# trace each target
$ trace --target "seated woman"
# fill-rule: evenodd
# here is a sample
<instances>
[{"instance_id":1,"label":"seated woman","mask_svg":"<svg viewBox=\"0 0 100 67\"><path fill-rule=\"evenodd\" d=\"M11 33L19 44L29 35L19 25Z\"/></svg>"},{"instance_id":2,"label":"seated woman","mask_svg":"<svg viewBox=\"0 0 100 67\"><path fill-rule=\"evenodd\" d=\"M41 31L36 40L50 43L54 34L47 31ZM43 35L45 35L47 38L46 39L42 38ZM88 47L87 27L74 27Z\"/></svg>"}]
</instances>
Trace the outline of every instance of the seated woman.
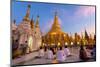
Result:
<instances>
[{"instance_id":1,"label":"seated woman","mask_svg":"<svg viewBox=\"0 0 100 67\"><path fill-rule=\"evenodd\" d=\"M39 56L40 58L44 56L44 51L43 47L40 47L39 54Z\"/></svg>"},{"instance_id":2,"label":"seated woman","mask_svg":"<svg viewBox=\"0 0 100 67\"><path fill-rule=\"evenodd\" d=\"M82 61L87 61L89 58L86 51L83 46L82 44L80 47L80 52L79 56Z\"/></svg>"},{"instance_id":3,"label":"seated woman","mask_svg":"<svg viewBox=\"0 0 100 67\"><path fill-rule=\"evenodd\" d=\"M44 49L44 58L46 58L47 60L48 56L48 48L46 46Z\"/></svg>"},{"instance_id":4,"label":"seated woman","mask_svg":"<svg viewBox=\"0 0 100 67\"><path fill-rule=\"evenodd\" d=\"M66 57L71 55L71 54L67 46L65 46L64 51L64 52L66 56Z\"/></svg>"},{"instance_id":5,"label":"seated woman","mask_svg":"<svg viewBox=\"0 0 100 67\"><path fill-rule=\"evenodd\" d=\"M49 59L53 59L54 58L53 53L51 48L49 48L47 52L47 58Z\"/></svg>"},{"instance_id":6,"label":"seated woman","mask_svg":"<svg viewBox=\"0 0 100 67\"><path fill-rule=\"evenodd\" d=\"M61 49L58 49L56 56L57 54L57 59L59 62L63 62L66 58L66 56L63 50L62 51L62 47L59 48Z\"/></svg>"}]
</instances>

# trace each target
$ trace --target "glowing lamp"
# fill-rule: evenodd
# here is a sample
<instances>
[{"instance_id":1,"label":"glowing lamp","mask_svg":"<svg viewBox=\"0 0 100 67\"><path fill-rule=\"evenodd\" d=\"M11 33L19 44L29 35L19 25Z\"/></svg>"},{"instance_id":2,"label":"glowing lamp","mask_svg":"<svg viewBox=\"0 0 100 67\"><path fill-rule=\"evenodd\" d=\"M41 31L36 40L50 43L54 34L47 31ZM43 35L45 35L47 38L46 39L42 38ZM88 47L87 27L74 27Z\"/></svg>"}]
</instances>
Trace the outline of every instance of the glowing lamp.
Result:
<instances>
[{"instance_id":1,"label":"glowing lamp","mask_svg":"<svg viewBox=\"0 0 100 67\"><path fill-rule=\"evenodd\" d=\"M60 43L58 41L58 46L60 46Z\"/></svg>"},{"instance_id":2,"label":"glowing lamp","mask_svg":"<svg viewBox=\"0 0 100 67\"><path fill-rule=\"evenodd\" d=\"M66 43L65 41L65 45L68 45L67 41Z\"/></svg>"},{"instance_id":3,"label":"glowing lamp","mask_svg":"<svg viewBox=\"0 0 100 67\"><path fill-rule=\"evenodd\" d=\"M73 45L73 42L71 42L71 45Z\"/></svg>"},{"instance_id":4,"label":"glowing lamp","mask_svg":"<svg viewBox=\"0 0 100 67\"><path fill-rule=\"evenodd\" d=\"M77 44L80 44L78 41Z\"/></svg>"}]
</instances>

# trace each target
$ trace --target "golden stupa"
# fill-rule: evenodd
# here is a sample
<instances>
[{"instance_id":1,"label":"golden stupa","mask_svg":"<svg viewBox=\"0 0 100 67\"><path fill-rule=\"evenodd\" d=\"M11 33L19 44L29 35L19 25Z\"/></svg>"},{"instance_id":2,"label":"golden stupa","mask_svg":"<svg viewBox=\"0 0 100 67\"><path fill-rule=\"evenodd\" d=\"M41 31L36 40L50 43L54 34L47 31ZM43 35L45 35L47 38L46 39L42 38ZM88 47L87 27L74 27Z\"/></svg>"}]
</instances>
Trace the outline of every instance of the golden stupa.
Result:
<instances>
[{"instance_id":1,"label":"golden stupa","mask_svg":"<svg viewBox=\"0 0 100 67\"><path fill-rule=\"evenodd\" d=\"M57 45L57 46L66 44L66 46L69 42L69 37L67 33L63 32L60 26L58 19L57 12L55 14L54 21L51 28L49 32L47 32L47 34L43 36L42 40L43 38L43 44L48 45Z\"/></svg>"}]
</instances>

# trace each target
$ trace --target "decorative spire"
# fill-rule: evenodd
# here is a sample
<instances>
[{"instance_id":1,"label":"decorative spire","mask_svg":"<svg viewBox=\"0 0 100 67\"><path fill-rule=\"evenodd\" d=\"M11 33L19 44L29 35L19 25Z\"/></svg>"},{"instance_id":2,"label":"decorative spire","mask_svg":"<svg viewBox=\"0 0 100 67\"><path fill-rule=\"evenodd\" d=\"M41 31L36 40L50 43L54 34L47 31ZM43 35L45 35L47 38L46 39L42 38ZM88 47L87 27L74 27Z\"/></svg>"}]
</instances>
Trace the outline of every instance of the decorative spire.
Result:
<instances>
[{"instance_id":1,"label":"decorative spire","mask_svg":"<svg viewBox=\"0 0 100 67\"><path fill-rule=\"evenodd\" d=\"M52 30L51 28L52 32L53 30L57 31L61 31L61 29L58 19L57 12L55 12L54 22L52 26Z\"/></svg>"},{"instance_id":2,"label":"decorative spire","mask_svg":"<svg viewBox=\"0 0 100 67\"><path fill-rule=\"evenodd\" d=\"M57 19L59 19L57 15L57 11L56 11L54 16L54 20L52 26L50 30L46 35L50 35L48 34L52 35L50 34L54 35L59 34L64 34L64 33L61 29L59 22L59 20Z\"/></svg>"},{"instance_id":3,"label":"decorative spire","mask_svg":"<svg viewBox=\"0 0 100 67\"><path fill-rule=\"evenodd\" d=\"M88 34L85 28L85 39L88 40L89 38Z\"/></svg>"},{"instance_id":4,"label":"decorative spire","mask_svg":"<svg viewBox=\"0 0 100 67\"><path fill-rule=\"evenodd\" d=\"M31 6L29 4L28 7L26 15L28 18L30 14L30 10Z\"/></svg>"},{"instance_id":5,"label":"decorative spire","mask_svg":"<svg viewBox=\"0 0 100 67\"><path fill-rule=\"evenodd\" d=\"M27 11L25 16L23 20L29 21L30 11L31 5L28 5Z\"/></svg>"},{"instance_id":6,"label":"decorative spire","mask_svg":"<svg viewBox=\"0 0 100 67\"><path fill-rule=\"evenodd\" d=\"M61 29L58 19L57 12L56 10L55 14L53 27Z\"/></svg>"},{"instance_id":7,"label":"decorative spire","mask_svg":"<svg viewBox=\"0 0 100 67\"><path fill-rule=\"evenodd\" d=\"M39 16L38 14L36 21L36 25L34 26L39 27Z\"/></svg>"},{"instance_id":8,"label":"decorative spire","mask_svg":"<svg viewBox=\"0 0 100 67\"><path fill-rule=\"evenodd\" d=\"M32 16L30 24L31 26L32 31L34 29L34 25L33 16Z\"/></svg>"}]
</instances>

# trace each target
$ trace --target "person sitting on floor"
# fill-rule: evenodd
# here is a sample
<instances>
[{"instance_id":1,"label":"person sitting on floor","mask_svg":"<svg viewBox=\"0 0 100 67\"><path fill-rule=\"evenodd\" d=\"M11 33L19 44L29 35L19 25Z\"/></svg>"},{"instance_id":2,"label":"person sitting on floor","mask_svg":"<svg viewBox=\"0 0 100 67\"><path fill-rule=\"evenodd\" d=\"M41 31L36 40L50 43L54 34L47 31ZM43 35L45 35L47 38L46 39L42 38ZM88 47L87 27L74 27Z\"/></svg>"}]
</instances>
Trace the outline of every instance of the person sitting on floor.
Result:
<instances>
[{"instance_id":1,"label":"person sitting on floor","mask_svg":"<svg viewBox=\"0 0 100 67\"><path fill-rule=\"evenodd\" d=\"M61 46L59 50L58 48L57 55L57 59L59 62L63 62L66 58L66 56L63 50L62 51L62 47Z\"/></svg>"},{"instance_id":2,"label":"person sitting on floor","mask_svg":"<svg viewBox=\"0 0 100 67\"><path fill-rule=\"evenodd\" d=\"M49 59L53 59L54 58L53 53L51 48L50 47L47 51L47 58Z\"/></svg>"},{"instance_id":3,"label":"person sitting on floor","mask_svg":"<svg viewBox=\"0 0 100 67\"><path fill-rule=\"evenodd\" d=\"M89 58L86 51L83 46L82 44L80 47L80 51L79 54L80 52L79 56L82 61L87 61Z\"/></svg>"},{"instance_id":4,"label":"person sitting on floor","mask_svg":"<svg viewBox=\"0 0 100 67\"><path fill-rule=\"evenodd\" d=\"M39 53L39 57L42 58L44 55L44 51L43 47L40 47Z\"/></svg>"},{"instance_id":5,"label":"person sitting on floor","mask_svg":"<svg viewBox=\"0 0 100 67\"><path fill-rule=\"evenodd\" d=\"M65 46L64 51L64 52L66 56L66 57L71 56L70 50L69 50L67 46Z\"/></svg>"}]
</instances>

